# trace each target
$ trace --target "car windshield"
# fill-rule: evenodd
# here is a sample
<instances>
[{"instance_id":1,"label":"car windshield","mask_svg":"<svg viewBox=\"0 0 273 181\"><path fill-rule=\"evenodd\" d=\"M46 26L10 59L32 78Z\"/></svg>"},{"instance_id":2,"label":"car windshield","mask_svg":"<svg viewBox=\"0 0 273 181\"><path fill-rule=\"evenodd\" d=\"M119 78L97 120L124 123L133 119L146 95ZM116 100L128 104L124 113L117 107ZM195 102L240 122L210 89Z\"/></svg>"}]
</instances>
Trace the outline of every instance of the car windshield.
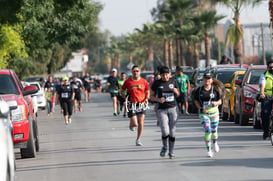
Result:
<instances>
[{"instance_id":1,"label":"car windshield","mask_svg":"<svg viewBox=\"0 0 273 181\"><path fill-rule=\"evenodd\" d=\"M18 91L17 87L12 78L9 74L0 74L0 80L1 84L0 89L0 94L14 94L19 95L19 91Z\"/></svg>"},{"instance_id":2,"label":"car windshield","mask_svg":"<svg viewBox=\"0 0 273 181\"><path fill-rule=\"evenodd\" d=\"M256 70L251 70L247 79L246 84L259 84L259 82L261 74L262 74L266 71L263 69L254 69Z\"/></svg>"},{"instance_id":3,"label":"car windshield","mask_svg":"<svg viewBox=\"0 0 273 181\"><path fill-rule=\"evenodd\" d=\"M220 81L224 84L225 84L229 82L233 74L236 70L231 70L233 71L228 71L218 72L216 76L216 79Z\"/></svg>"}]
</instances>

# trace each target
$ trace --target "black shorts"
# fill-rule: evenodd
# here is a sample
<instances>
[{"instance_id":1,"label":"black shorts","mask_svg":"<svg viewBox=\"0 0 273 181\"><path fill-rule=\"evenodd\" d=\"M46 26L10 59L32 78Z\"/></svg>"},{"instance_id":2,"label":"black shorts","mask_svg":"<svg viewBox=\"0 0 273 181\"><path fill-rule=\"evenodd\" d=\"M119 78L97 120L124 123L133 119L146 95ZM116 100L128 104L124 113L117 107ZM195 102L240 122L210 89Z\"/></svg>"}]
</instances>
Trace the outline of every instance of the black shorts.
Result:
<instances>
[{"instance_id":1,"label":"black shorts","mask_svg":"<svg viewBox=\"0 0 273 181\"><path fill-rule=\"evenodd\" d=\"M128 111L129 109L128 116L130 118L139 114L144 114L145 116L146 110L144 110L144 108L139 109L139 104L136 105L137 110L136 108L136 110L132 109L132 104L129 104L127 107Z\"/></svg>"},{"instance_id":2,"label":"black shorts","mask_svg":"<svg viewBox=\"0 0 273 181\"><path fill-rule=\"evenodd\" d=\"M89 94L91 91L91 86L90 85L85 85L84 87L86 92L87 91Z\"/></svg>"},{"instance_id":3,"label":"black shorts","mask_svg":"<svg viewBox=\"0 0 273 181\"><path fill-rule=\"evenodd\" d=\"M177 102L182 103L189 101L188 100L188 96L187 92L183 93L180 93L180 95L177 99Z\"/></svg>"},{"instance_id":4,"label":"black shorts","mask_svg":"<svg viewBox=\"0 0 273 181\"><path fill-rule=\"evenodd\" d=\"M79 92L77 93L75 93L75 95L74 99L78 101L82 100L81 99L81 93Z\"/></svg>"},{"instance_id":5,"label":"black shorts","mask_svg":"<svg viewBox=\"0 0 273 181\"><path fill-rule=\"evenodd\" d=\"M119 94L117 98L120 103L120 105L123 105L125 101L125 99L120 95Z\"/></svg>"},{"instance_id":6,"label":"black shorts","mask_svg":"<svg viewBox=\"0 0 273 181\"><path fill-rule=\"evenodd\" d=\"M113 97L118 97L118 94L120 93L114 93L110 92L111 99Z\"/></svg>"}]
</instances>

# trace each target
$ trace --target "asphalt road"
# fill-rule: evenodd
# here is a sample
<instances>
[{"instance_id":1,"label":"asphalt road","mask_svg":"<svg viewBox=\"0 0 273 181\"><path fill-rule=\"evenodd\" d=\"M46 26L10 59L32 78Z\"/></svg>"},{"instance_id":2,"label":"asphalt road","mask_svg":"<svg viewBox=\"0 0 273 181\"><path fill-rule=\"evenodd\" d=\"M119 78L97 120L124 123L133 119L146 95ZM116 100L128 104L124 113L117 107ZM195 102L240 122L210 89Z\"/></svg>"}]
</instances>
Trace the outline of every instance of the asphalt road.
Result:
<instances>
[{"instance_id":1,"label":"asphalt road","mask_svg":"<svg viewBox=\"0 0 273 181\"><path fill-rule=\"evenodd\" d=\"M159 129L156 125L155 115L153 111L153 105L147 113L142 141L145 146L139 147L135 146L136 132L129 131L128 126L128 119L121 116L115 117L112 114L111 100L109 94L100 94L93 93L91 102L87 103L83 103L83 112L74 114L70 125L65 125L58 106L53 116L47 116L46 112L39 112L40 145L41 149L36 158L30 159L21 159L18 150L15 150L17 170L16 171L16 181L73 181L77 180L82 181L89 181L93 180L100 181L123 181L127 180L134 181L162 181L169 180L202 181L212 180L219 181L269 181L273 180L273 148L269 140L262 140L262 130L255 130L250 126L242 127L230 122L220 122L219 133L219 140L220 152L216 154L214 158L207 158L205 146L203 139L203 130L197 115L189 115L191 116L180 115L177 126L177 130L175 152L176 158L171 160L167 157L162 159L159 155L161 144L161 134Z\"/></svg>"}]
</instances>

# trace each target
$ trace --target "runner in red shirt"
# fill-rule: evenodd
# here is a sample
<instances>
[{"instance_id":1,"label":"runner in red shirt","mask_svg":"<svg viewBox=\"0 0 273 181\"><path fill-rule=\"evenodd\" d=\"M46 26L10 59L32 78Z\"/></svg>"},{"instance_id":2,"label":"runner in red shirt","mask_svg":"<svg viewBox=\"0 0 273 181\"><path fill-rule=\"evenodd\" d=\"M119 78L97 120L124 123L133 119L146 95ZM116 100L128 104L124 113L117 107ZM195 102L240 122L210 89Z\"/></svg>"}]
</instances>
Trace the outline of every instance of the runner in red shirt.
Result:
<instances>
[{"instance_id":1,"label":"runner in red shirt","mask_svg":"<svg viewBox=\"0 0 273 181\"><path fill-rule=\"evenodd\" d=\"M129 127L131 131L134 131L134 127L138 126L138 129L136 142L136 146L142 146L142 143L140 142L140 138L143 131L145 114L146 109L148 109L149 87L148 82L144 79L140 77L140 70L139 68L136 64L132 69L132 77L127 79L124 83L122 87L121 93L124 98L126 99L126 103L128 112L128 116L130 119L130 123ZM128 96L126 98L123 91L127 90L127 92Z\"/></svg>"}]
</instances>

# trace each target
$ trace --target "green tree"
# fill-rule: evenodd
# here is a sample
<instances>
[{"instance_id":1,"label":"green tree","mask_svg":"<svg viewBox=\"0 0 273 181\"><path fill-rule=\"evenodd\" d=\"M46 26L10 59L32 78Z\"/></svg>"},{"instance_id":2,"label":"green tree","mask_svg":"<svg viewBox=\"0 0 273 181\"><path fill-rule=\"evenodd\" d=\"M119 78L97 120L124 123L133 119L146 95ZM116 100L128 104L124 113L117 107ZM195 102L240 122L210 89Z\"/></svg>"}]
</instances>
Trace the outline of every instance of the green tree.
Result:
<instances>
[{"instance_id":1,"label":"green tree","mask_svg":"<svg viewBox=\"0 0 273 181\"><path fill-rule=\"evenodd\" d=\"M226 47L230 45L232 46L234 51L235 63L243 63L243 44L242 46L243 38L243 30L240 23L240 13L243 7L248 6L250 6L254 7L262 2L262 0L226 0L221 3L225 4L227 7L231 8L234 14L233 16L234 24L230 25L230 26L228 29L226 36L225 45Z\"/></svg>"},{"instance_id":2,"label":"green tree","mask_svg":"<svg viewBox=\"0 0 273 181\"><path fill-rule=\"evenodd\" d=\"M25 50L25 45L19 34L16 30L16 26L11 27L13 26L7 25L5 24L0 27L0 68L6 68L8 65L11 58L19 57L22 58L26 58L28 55L26 51ZM17 26L17 29L19 29L19 26Z\"/></svg>"}]
</instances>

